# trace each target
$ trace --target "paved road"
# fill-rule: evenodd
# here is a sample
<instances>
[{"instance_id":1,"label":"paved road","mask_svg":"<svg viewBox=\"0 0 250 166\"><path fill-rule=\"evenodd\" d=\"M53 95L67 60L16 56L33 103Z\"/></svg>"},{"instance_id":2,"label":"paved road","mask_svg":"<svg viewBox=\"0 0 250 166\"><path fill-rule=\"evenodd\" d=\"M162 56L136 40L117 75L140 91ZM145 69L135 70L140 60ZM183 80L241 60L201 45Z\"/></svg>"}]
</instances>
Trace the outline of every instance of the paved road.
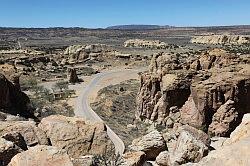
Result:
<instances>
[{"instance_id":1,"label":"paved road","mask_svg":"<svg viewBox=\"0 0 250 166\"><path fill-rule=\"evenodd\" d=\"M88 100L89 95L91 92L98 84L99 83L106 78L110 80L114 79L121 76L121 75L125 75L127 76L123 78L119 78L120 81L124 81L133 78L129 78L129 76L134 77L135 74L139 72L144 70L145 69L135 70L127 70L123 69L125 70L114 71L110 71L97 74L96 74L92 80L81 93L77 99L75 107L75 115L78 116L83 117L89 120L97 122L103 122L103 121L92 109ZM123 154L125 149L125 146L122 140L106 125L107 127L107 133L113 143L115 147L116 153ZM112 84L112 81L109 83Z\"/></svg>"}]
</instances>

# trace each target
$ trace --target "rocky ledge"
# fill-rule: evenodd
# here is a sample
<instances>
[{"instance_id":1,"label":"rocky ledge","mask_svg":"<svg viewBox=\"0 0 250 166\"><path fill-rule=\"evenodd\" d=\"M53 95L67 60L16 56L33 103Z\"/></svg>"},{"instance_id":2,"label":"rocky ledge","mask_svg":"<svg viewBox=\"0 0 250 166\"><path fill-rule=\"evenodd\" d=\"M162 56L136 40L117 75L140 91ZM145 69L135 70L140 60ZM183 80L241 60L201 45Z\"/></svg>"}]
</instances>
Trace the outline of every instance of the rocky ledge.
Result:
<instances>
[{"instance_id":1,"label":"rocky ledge","mask_svg":"<svg viewBox=\"0 0 250 166\"><path fill-rule=\"evenodd\" d=\"M248 44L250 43L250 36L234 35L211 35L209 36L195 36L191 39L191 43L208 44L231 44L235 45Z\"/></svg>"}]
</instances>

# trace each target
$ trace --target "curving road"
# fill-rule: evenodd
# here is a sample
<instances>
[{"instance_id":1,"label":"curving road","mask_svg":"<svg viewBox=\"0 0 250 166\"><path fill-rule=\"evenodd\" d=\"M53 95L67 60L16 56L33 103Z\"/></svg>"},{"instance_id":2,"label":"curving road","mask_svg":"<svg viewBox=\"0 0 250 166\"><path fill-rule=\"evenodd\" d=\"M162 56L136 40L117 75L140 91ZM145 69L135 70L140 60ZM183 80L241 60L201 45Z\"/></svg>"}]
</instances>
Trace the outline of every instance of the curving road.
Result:
<instances>
[{"instance_id":1,"label":"curving road","mask_svg":"<svg viewBox=\"0 0 250 166\"><path fill-rule=\"evenodd\" d=\"M113 79L118 80L119 78L119 82L134 78L136 77L138 72L144 71L144 69L140 69L136 70L129 69L125 70L126 69L123 70L109 71L101 73L96 74L92 80L81 93L77 99L75 107L75 115L78 116L83 117L89 120L97 122L103 122L103 120L94 112L90 106L89 100L89 96L95 87L100 86L99 83L106 79L107 79L111 82L107 83L110 84L116 82L111 80ZM123 154L125 149L125 146L122 140L106 125L107 127L107 133L109 137L113 143L115 147L116 153Z\"/></svg>"}]
</instances>

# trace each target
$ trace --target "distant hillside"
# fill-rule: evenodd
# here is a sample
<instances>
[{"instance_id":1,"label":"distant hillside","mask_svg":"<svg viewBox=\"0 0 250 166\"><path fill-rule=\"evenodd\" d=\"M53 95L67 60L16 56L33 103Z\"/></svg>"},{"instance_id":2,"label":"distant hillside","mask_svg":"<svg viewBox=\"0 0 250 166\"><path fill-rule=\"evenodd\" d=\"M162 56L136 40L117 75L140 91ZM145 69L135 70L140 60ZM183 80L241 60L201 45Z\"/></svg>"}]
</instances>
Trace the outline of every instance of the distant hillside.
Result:
<instances>
[{"instance_id":1,"label":"distant hillside","mask_svg":"<svg viewBox=\"0 0 250 166\"><path fill-rule=\"evenodd\" d=\"M116 26L112 26L105 28L107 29L111 29L126 30L143 30L156 29L171 28L171 26L167 25L166 26L152 25L118 25Z\"/></svg>"}]
</instances>

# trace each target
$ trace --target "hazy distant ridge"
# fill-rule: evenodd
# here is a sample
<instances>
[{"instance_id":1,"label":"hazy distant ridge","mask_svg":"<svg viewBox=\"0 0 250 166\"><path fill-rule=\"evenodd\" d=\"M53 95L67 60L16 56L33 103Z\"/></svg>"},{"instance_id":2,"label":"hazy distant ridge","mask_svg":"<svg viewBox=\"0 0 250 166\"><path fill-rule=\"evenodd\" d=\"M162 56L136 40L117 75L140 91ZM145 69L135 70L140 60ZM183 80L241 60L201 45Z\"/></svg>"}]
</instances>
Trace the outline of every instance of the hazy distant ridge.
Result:
<instances>
[{"instance_id":1,"label":"hazy distant ridge","mask_svg":"<svg viewBox=\"0 0 250 166\"><path fill-rule=\"evenodd\" d=\"M119 25L115 26L111 26L106 28L107 29L111 29L126 30L138 30L142 29L140 30L154 29L158 29L171 28L171 26L167 25L163 26L157 25Z\"/></svg>"}]
</instances>

